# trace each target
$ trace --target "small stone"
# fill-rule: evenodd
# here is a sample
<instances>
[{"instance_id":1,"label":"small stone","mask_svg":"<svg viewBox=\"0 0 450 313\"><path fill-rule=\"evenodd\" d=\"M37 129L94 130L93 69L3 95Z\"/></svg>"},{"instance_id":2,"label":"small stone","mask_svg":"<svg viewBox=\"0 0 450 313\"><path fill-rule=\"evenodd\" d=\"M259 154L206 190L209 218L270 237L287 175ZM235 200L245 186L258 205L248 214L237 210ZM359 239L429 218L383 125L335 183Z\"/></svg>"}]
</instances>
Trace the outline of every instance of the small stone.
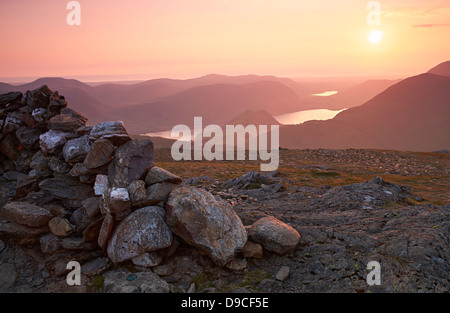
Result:
<instances>
[{"instance_id":1,"label":"small stone","mask_svg":"<svg viewBox=\"0 0 450 313\"><path fill-rule=\"evenodd\" d=\"M115 219L110 213L106 214L101 226L99 233L97 242L100 247L105 250L106 250L108 243L109 240L113 230L114 226Z\"/></svg>"},{"instance_id":2,"label":"small stone","mask_svg":"<svg viewBox=\"0 0 450 313\"><path fill-rule=\"evenodd\" d=\"M243 256L246 258L262 258L263 256L263 249L261 245L262 244L255 243L249 240L248 240L241 251Z\"/></svg>"},{"instance_id":3,"label":"small stone","mask_svg":"<svg viewBox=\"0 0 450 313\"><path fill-rule=\"evenodd\" d=\"M124 126L122 121L109 121L94 125L89 135L95 139L102 138L110 140L115 146L120 146L127 142L131 140Z\"/></svg>"},{"instance_id":4,"label":"small stone","mask_svg":"<svg viewBox=\"0 0 450 313\"><path fill-rule=\"evenodd\" d=\"M131 273L128 271L123 269L119 269L114 271L110 271L103 274L104 278L104 288L107 293L167 293L171 291L168 283L150 271Z\"/></svg>"},{"instance_id":5,"label":"small stone","mask_svg":"<svg viewBox=\"0 0 450 313\"><path fill-rule=\"evenodd\" d=\"M59 237L53 234L48 234L40 238L40 247L42 252L48 254L53 254L57 252L58 252L61 247L61 241Z\"/></svg>"},{"instance_id":6,"label":"small stone","mask_svg":"<svg viewBox=\"0 0 450 313\"><path fill-rule=\"evenodd\" d=\"M99 257L85 263L81 266L81 272L89 277L94 277L92 276L98 275L105 271L110 266L110 262L108 258L104 257Z\"/></svg>"},{"instance_id":7,"label":"small stone","mask_svg":"<svg viewBox=\"0 0 450 313\"><path fill-rule=\"evenodd\" d=\"M149 268L157 266L162 263L162 256L156 252L147 252L139 256L133 258L132 261L133 264L139 266L147 267Z\"/></svg>"},{"instance_id":8,"label":"small stone","mask_svg":"<svg viewBox=\"0 0 450 313\"><path fill-rule=\"evenodd\" d=\"M99 218L91 223L83 232L83 240L86 242L93 241L98 239L101 227L103 222L103 218Z\"/></svg>"},{"instance_id":9,"label":"small stone","mask_svg":"<svg viewBox=\"0 0 450 313\"><path fill-rule=\"evenodd\" d=\"M108 206L112 212L116 214L116 217L120 220L122 219L131 213L131 201L129 197L128 190L125 188L111 188L110 191L109 196L106 197Z\"/></svg>"},{"instance_id":10,"label":"small stone","mask_svg":"<svg viewBox=\"0 0 450 313\"><path fill-rule=\"evenodd\" d=\"M163 277L168 276L174 273L175 269L173 265L174 264L166 264L158 266L154 268L153 267L153 272L157 275Z\"/></svg>"},{"instance_id":11,"label":"small stone","mask_svg":"<svg viewBox=\"0 0 450 313\"><path fill-rule=\"evenodd\" d=\"M108 176L99 174L96 177L96 178L94 186L94 191L95 195L100 196L104 196L108 190L109 186L108 181Z\"/></svg>"},{"instance_id":12,"label":"small stone","mask_svg":"<svg viewBox=\"0 0 450 313\"><path fill-rule=\"evenodd\" d=\"M100 211L100 198L98 197L90 197L82 202L83 209L84 209L88 217L93 217L99 213Z\"/></svg>"},{"instance_id":13,"label":"small stone","mask_svg":"<svg viewBox=\"0 0 450 313\"><path fill-rule=\"evenodd\" d=\"M138 206L143 203L145 202L147 196L145 186L145 182L141 180L135 180L137 181L133 181L128 187L128 190L132 203L133 206Z\"/></svg>"},{"instance_id":14,"label":"small stone","mask_svg":"<svg viewBox=\"0 0 450 313\"><path fill-rule=\"evenodd\" d=\"M239 259L241 258L233 258L230 262L226 264L226 267L231 270L238 271L242 271L246 269L247 267L247 261L245 258Z\"/></svg>"},{"instance_id":15,"label":"small stone","mask_svg":"<svg viewBox=\"0 0 450 313\"><path fill-rule=\"evenodd\" d=\"M162 182L164 183L159 183L151 185L151 186L146 189L146 197L145 204L148 205L155 205L161 202L166 202L168 199L171 192L175 189L180 187L179 185L167 182Z\"/></svg>"},{"instance_id":16,"label":"small stone","mask_svg":"<svg viewBox=\"0 0 450 313\"><path fill-rule=\"evenodd\" d=\"M280 281L283 281L289 276L290 272L290 267L286 266L282 266L277 273L275 278Z\"/></svg>"},{"instance_id":17,"label":"small stone","mask_svg":"<svg viewBox=\"0 0 450 313\"><path fill-rule=\"evenodd\" d=\"M68 236L75 230L75 226L73 225L66 219L58 217L55 217L49 221L48 225L51 232L56 235L60 237L64 237Z\"/></svg>"},{"instance_id":18,"label":"small stone","mask_svg":"<svg viewBox=\"0 0 450 313\"><path fill-rule=\"evenodd\" d=\"M94 243L90 242L86 242L82 239L84 238L72 237L68 237L70 238L66 238L62 239L61 244L63 248L70 250L93 250L99 247Z\"/></svg>"}]
</instances>

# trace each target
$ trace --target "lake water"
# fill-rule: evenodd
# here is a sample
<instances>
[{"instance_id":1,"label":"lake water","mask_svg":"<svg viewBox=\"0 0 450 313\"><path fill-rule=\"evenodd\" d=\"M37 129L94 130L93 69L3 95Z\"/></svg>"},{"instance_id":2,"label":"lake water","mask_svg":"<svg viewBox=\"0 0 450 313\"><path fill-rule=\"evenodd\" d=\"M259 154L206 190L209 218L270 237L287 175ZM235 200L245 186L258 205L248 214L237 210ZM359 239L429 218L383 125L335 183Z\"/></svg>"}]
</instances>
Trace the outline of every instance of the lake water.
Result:
<instances>
[{"instance_id":1,"label":"lake water","mask_svg":"<svg viewBox=\"0 0 450 313\"><path fill-rule=\"evenodd\" d=\"M280 124L287 125L291 125L300 124L312 120L326 120L334 118L338 114L347 109L339 110L316 109L314 110L305 110L292 113L275 116L274 117ZM155 137L160 137L170 139L178 139L178 137L171 137L171 129L166 131L143 134L145 135Z\"/></svg>"},{"instance_id":2,"label":"lake water","mask_svg":"<svg viewBox=\"0 0 450 313\"><path fill-rule=\"evenodd\" d=\"M279 115L274 117L280 124L287 125L291 125L300 124L312 120L327 120L332 119L338 114L346 109L339 110L317 109L312 110L305 110L287 114Z\"/></svg>"}]
</instances>

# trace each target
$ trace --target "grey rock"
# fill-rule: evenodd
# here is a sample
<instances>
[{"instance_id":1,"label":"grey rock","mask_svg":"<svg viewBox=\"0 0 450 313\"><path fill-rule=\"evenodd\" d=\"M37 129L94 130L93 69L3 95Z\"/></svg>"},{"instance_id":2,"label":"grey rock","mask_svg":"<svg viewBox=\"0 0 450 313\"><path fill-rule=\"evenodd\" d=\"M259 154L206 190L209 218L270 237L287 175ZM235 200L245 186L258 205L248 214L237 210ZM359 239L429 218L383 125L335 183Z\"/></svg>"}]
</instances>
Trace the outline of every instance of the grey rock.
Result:
<instances>
[{"instance_id":1,"label":"grey rock","mask_svg":"<svg viewBox=\"0 0 450 313\"><path fill-rule=\"evenodd\" d=\"M132 261L133 264L139 266L147 267L152 268L150 267L155 267L161 264L162 260L162 256L157 252L147 252L139 256L133 258Z\"/></svg>"},{"instance_id":2,"label":"grey rock","mask_svg":"<svg viewBox=\"0 0 450 313\"><path fill-rule=\"evenodd\" d=\"M71 133L62 131L55 130L51 130L39 136L39 145L44 154L50 154L54 153L56 149L62 146L66 143L69 138L73 136Z\"/></svg>"},{"instance_id":3,"label":"grey rock","mask_svg":"<svg viewBox=\"0 0 450 313\"><path fill-rule=\"evenodd\" d=\"M94 187L94 194L97 196L104 196L108 190L109 186L108 180L108 176L99 174L96 177Z\"/></svg>"},{"instance_id":4,"label":"grey rock","mask_svg":"<svg viewBox=\"0 0 450 313\"><path fill-rule=\"evenodd\" d=\"M86 119L80 116L81 115L63 114L58 114L50 119L48 122L47 126L49 130L55 130L69 132L73 132L77 129L85 125Z\"/></svg>"},{"instance_id":5,"label":"grey rock","mask_svg":"<svg viewBox=\"0 0 450 313\"><path fill-rule=\"evenodd\" d=\"M0 292L5 292L9 290L14 284L17 278L17 273L13 264L7 263L0 263Z\"/></svg>"},{"instance_id":6,"label":"grey rock","mask_svg":"<svg viewBox=\"0 0 450 313\"><path fill-rule=\"evenodd\" d=\"M133 206L138 206L143 203L146 200L147 196L145 186L145 182L141 180L137 180L130 183L131 184L127 187Z\"/></svg>"},{"instance_id":7,"label":"grey rock","mask_svg":"<svg viewBox=\"0 0 450 313\"><path fill-rule=\"evenodd\" d=\"M84 199L91 197L93 194L92 186L87 184L80 183L80 181L76 178L64 175L55 176L55 177L43 180L39 184L40 189L47 191L54 196L61 199L79 200L80 202Z\"/></svg>"},{"instance_id":8,"label":"grey rock","mask_svg":"<svg viewBox=\"0 0 450 313\"><path fill-rule=\"evenodd\" d=\"M8 92L10 93L1 94L0 97L0 107L2 108L9 104L20 101L23 95L21 92Z\"/></svg>"},{"instance_id":9,"label":"grey rock","mask_svg":"<svg viewBox=\"0 0 450 313\"><path fill-rule=\"evenodd\" d=\"M208 255L220 266L222 266L229 262L239 251L241 251L247 240L247 233L240 219L228 203L222 200L216 200L212 194L201 189L190 187L181 187L172 191L166 206L166 216L169 227L179 236L189 244L194 246Z\"/></svg>"},{"instance_id":10,"label":"grey rock","mask_svg":"<svg viewBox=\"0 0 450 313\"><path fill-rule=\"evenodd\" d=\"M117 226L111 239L109 242L107 250L109 258L115 263L122 262L133 258L147 252L162 249L170 246L172 242L172 233L158 212L152 207L145 207L135 211L127 217Z\"/></svg>"},{"instance_id":11,"label":"grey rock","mask_svg":"<svg viewBox=\"0 0 450 313\"><path fill-rule=\"evenodd\" d=\"M176 175L169 172L159 167L155 166L149 170L149 171L145 178L145 183L150 186L157 183L168 182L176 184L180 184L182 183L182 179Z\"/></svg>"},{"instance_id":12,"label":"grey rock","mask_svg":"<svg viewBox=\"0 0 450 313\"><path fill-rule=\"evenodd\" d=\"M117 219L121 220L125 217L131 213L131 208L132 206L128 191L126 188L117 188L115 187L108 190L109 191L106 196L106 202L108 206L112 213L116 215Z\"/></svg>"},{"instance_id":13,"label":"grey rock","mask_svg":"<svg viewBox=\"0 0 450 313\"><path fill-rule=\"evenodd\" d=\"M100 138L108 139L116 146L120 146L130 140L131 140L124 126L122 121L110 121L104 122L96 125L91 129L90 135L94 140Z\"/></svg>"},{"instance_id":14,"label":"grey rock","mask_svg":"<svg viewBox=\"0 0 450 313\"><path fill-rule=\"evenodd\" d=\"M0 220L0 234L4 234L11 237L26 238L32 238L43 234L48 232L48 228L47 225L39 227L31 227L18 224L14 222L8 222Z\"/></svg>"},{"instance_id":15,"label":"grey rock","mask_svg":"<svg viewBox=\"0 0 450 313\"><path fill-rule=\"evenodd\" d=\"M289 276L290 272L290 267L286 266L282 266L279 270L276 275L276 279L280 281L283 281Z\"/></svg>"},{"instance_id":16,"label":"grey rock","mask_svg":"<svg viewBox=\"0 0 450 313\"><path fill-rule=\"evenodd\" d=\"M61 246L61 241L59 237L53 234L48 234L46 235L41 237L39 241L40 243L40 247L42 252L46 254L52 254L56 253L60 250Z\"/></svg>"},{"instance_id":17,"label":"grey rock","mask_svg":"<svg viewBox=\"0 0 450 313\"><path fill-rule=\"evenodd\" d=\"M97 242L100 247L105 250L107 249L108 242L112 234L113 228L114 230L115 220L114 216L108 213L107 213L102 223L99 233L98 237Z\"/></svg>"},{"instance_id":18,"label":"grey rock","mask_svg":"<svg viewBox=\"0 0 450 313\"><path fill-rule=\"evenodd\" d=\"M145 204L148 205L155 205L161 202L166 202L168 199L171 192L176 189L180 187L179 185L167 182L162 182L164 183L157 183L152 185L146 189L146 195Z\"/></svg>"},{"instance_id":19,"label":"grey rock","mask_svg":"<svg viewBox=\"0 0 450 313\"><path fill-rule=\"evenodd\" d=\"M71 170L71 166L59 158L55 156L50 156L48 159L48 165L50 169L54 172L58 174L66 174Z\"/></svg>"},{"instance_id":20,"label":"grey rock","mask_svg":"<svg viewBox=\"0 0 450 313\"><path fill-rule=\"evenodd\" d=\"M16 132L16 136L18 140L24 148L28 150L32 150L37 148L39 143L39 137L41 134L40 130L30 128L25 126L18 128Z\"/></svg>"},{"instance_id":21,"label":"grey rock","mask_svg":"<svg viewBox=\"0 0 450 313\"><path fill-rule=\"evenodd\" d=\"M104 257L99 257L85 263L81 266L81 272L85 275L89 277L92 277L96 275L99 275L110 267L111 263L108 258Z\"/></svg>"},{"instance_id":22,"label":"grey rock","mask_svg":"<svg viewBox=\"0 0 450 313\"><path fill-rule=\"evenodd\" d=\"M77 138L69 140L65 143L63 150L63 155L66 162L71 163L83 162L83 161L91 148L91 143L88 135L84 135L84 136Z\"/></svg>"},{"instance_id":23,"label":"grey rock","mask_svg":"<svg viewBox=\"0 0 450 313\"><path fill-rule=\"evenodd\" d=\"M153 165L153 142L150 140L134 140L126 143L117 149L113 160L108 167L108 173L110 185L114 187L127 187L131 182L144 178L148 171Z\"/></svg>"},{"instance_id":24,"label":"grey rock","mask_svg":"<svg viewBox=\"0 0 450 313\"><path fill-rule=\"evenodd\" d=\"M100 211L100 198L98 197L90 197L82 202L83 209L84 209L88 217L93 217L99 213Z\"/></svg>"},{"instance_id":25,"label":"grey rock","mask_svg":"<svg viewBox=\"0 0 450 313\"><path fill-rule=\"evenodd\" d=\"M256 242L262 244L265 249L281 254L289 253L294 251L299 243L300 239L299 233L292 227L284 223L273 217L265 217L260 219L251 226L249 233L251 240Z\"/></svg>"}]
</instances>

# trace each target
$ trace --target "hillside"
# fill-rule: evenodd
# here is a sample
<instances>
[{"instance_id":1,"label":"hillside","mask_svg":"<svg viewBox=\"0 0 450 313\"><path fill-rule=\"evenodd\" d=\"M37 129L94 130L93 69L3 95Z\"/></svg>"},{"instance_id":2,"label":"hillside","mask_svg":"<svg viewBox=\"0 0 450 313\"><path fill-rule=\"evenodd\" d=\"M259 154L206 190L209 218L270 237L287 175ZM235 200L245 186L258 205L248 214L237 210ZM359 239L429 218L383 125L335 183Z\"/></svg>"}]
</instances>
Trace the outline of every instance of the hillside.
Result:
<instances>
[{"instance_id":1,"label":"hillside","mask_svg":"<svg viewBox=\"0 0 450 313\"><path fill-rule=\"evenodd\" d=\"M431 74L423 74L401 81L362 105L345 111L337 115L334 119L326 121L312 121L296 126L287 126L280 129L280 145L289 148L376 148L417 151L430 151L450 148L450 139L448 135L450 131L450 78Z\"/></svg>"},{"instance_id":2,"label":"hillside","mask_svg":"<svg viewBox=\"0 0 450 313\"><path fill-rule=\"evenodd\" d=\"M429 70L428 73L445 76L450 76L450 61L446 61Z\"/></svg>"}]
</instances>

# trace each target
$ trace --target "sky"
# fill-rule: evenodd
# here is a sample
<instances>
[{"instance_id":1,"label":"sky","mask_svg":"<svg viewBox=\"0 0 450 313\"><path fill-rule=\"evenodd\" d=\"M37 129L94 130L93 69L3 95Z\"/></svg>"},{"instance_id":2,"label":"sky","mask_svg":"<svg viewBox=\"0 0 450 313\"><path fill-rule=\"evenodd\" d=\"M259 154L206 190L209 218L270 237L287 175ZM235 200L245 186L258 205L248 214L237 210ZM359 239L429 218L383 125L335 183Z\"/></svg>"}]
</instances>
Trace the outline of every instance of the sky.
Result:
<instances>
[{"instance_id":1,"label":"sky","mask_svg":"<svg viewBox=\"0 0 450 313\"><path fill-rule=\"evenodd\" d=\"M409 76L421 73L450 58L450 0L380 0L380 25L369 25L367 18L372 11L366 8L369 1L361 0L275 0L86 0L79 0L81 25L68 26L67 17L73 10L67 9L68 0L0 0L0 81L11 82L47 76L80 79L86 81L149 79L159 77L181 78L196 77L212 73L231 75L253 74L292 77L367 76ZM381 40L376 43L370 42L369 33L374 30L381 31Z\"/></svg>"}]
</instances>

